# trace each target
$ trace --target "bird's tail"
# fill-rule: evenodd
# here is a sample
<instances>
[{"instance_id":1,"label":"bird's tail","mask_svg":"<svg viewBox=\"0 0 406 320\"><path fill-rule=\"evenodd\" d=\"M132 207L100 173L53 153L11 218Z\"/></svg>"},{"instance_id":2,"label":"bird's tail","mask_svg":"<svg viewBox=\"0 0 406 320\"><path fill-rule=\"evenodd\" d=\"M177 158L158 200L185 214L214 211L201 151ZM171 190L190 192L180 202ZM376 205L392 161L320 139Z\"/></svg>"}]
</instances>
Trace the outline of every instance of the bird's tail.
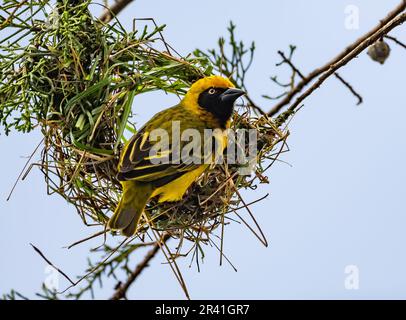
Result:
<instances>
[{"instance_id":1,"label":"bird's tail","mask_svg":"<svg viewBox=\"0 0 406 320\"><path fill-rule=\"evenodd\" d=\"M153 191L152 187L149 185L140 183L133 181L122 181L123 191L122 197L113 215L109 221L109 227L114 230L121 230L122 234L128 237L133 236L137 229L137 226L145 206L150 198Z\"/></svg>"}]
</instances>

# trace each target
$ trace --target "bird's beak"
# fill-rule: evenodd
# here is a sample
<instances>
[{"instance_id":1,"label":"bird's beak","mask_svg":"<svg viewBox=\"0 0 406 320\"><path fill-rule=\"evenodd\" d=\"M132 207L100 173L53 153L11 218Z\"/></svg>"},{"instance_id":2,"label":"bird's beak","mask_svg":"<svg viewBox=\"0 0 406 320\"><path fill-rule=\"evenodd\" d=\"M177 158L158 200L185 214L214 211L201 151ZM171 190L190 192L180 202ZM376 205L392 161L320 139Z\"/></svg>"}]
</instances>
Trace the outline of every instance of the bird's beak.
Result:
<instances>
[{"instance_id":1,"label":"bird's beak","mask_svg":"<svg viewBox=\"0 0 406 320\"><path fill-rule=\"evenodd\" d=\"M245 94L245 93L243 90L235 88L230 88L225 91L225 92L221 94L221 98L222 102L233 102L239 97Z\"/></svg>"}]
</instances>

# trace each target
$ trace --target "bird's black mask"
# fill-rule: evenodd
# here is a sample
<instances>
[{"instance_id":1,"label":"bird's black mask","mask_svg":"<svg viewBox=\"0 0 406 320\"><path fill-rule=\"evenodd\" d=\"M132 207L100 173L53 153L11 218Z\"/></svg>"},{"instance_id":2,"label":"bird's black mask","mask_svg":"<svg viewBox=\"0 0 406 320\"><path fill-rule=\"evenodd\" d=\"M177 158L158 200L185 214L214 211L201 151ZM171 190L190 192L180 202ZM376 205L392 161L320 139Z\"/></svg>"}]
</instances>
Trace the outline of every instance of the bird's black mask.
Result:
<instances>
[{"instance_id":1,"label":"bird's black mask","mask_svg":"<svg viewBox=\"0 0 406 320\"><path fill-rule=\"evenodd\" d=\"M242 90L234 88L210 88L200 94L198 100L199 106L213 114L219 121L222 127L224 127L231 116L233 111L235 100L239 97L246 93Z\"/></svg>"}]
</instances>

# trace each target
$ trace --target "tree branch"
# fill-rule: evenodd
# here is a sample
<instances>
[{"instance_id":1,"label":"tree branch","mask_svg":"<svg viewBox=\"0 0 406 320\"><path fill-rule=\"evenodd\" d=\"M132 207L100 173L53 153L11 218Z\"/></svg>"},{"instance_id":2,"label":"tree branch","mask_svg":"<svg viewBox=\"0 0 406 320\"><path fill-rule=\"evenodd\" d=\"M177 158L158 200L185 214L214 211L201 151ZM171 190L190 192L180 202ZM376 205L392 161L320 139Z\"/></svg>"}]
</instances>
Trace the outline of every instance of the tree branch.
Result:
<instances>
[{"instance_id":1,"label":"tree branch","mask_svg":"<svg viewBox=\"0 0 406 320\"><path fill-rule=\"evenodd\" d=\"M363 101L363 99L361 95L357 92L355 90L351 84L341 77L338 73L334 73L334 74L339 81L343 83L343 85L347 87L350 91L358 100L357 105L360 105ZM287 63L293 71L299 75L302 80L306 78L305 77L301 71L294 65L290 59L286 57L282 51L278 51L278 53L282 58L284 63Z\"/></svg>"},{"instance_id":2,"label":"tree branch","mask_svg":"<svg viewBox=\"0 0 406 320\"><path fill-rule=\"evenodd\" d=\"M375 39L374 35L378 33L381 37L394 28L392 28L388 31L384 33L380 32L384 27L406 9L406 0L402 0L400 4L383 19L382 19L378 25L368 32L342 51L340 54L321 67L314 70L306 77L301 81L287 94L283 100L282 100L271 109L268 114L271 116L273 116L278 113L282 108L290 103L294 97L298 94L311 82L320 75L329 70L330 70L333 65L337 65L347 57L351 52L351 58L356 57L353 54L354 50L358 48L361 44L373 37ZM357 51L357 54L363 50L364 48L360 51ZM368 42L369 45L373 42Z\"/></svg>"},{"instance_id":3,"label":"tree branch","mask_svg":"<svg viewBox=\"0 0 406 320\"><path fill-rule=\"evenodd\" d=\"M379 29L371 36L367 38L360 43L354 49L350 54L348 54L342 59L330 65L327 71L321 75L315 83L300 96L296 100L289 108L286 113L281 114L278 118L276 122L279 123L284 119L281 118L286 118L286 115L292 114L295 110L302 102L304 100L323 84L325 80L335 73L335 71L347 64L347 63L353 59L369 46L380 39L386 34L399 25L406 21L406 13L403 13L395 18L387 24ZM406 0L402 2L406 4Z\"/></svg>"},{"instance_id":4,"label":"tree branch","mask_svg":"<svg viewBox=\"0 0 406 320\"><path fill-rule=\"evenodd\" d=\"M105 8L103 12L99 18L102 22L107 23L109 23L113 18L115 16L119 13L129 4L134 0L115 0L114 4L112 4L109 8Z\"/></svg>"},{"instance_id":5,"label":"tree branch","mask_svg":"<svg viewBox=\"0 0 406 320\"><path fill-rule=\"evenodd\" d=\"M163 243L164 243L170 239L170 234L165 234L160 242L156 242L153 247L146 255L142 261L138 264L134 270L128 277L125 283L118 285L115 292L109 300L118 300L126 298L126 294L128 290L133 283L136 279L142 272L145 268L149 266L149 262L153 259L160 249Z\"/></svg>"}]
</instances>

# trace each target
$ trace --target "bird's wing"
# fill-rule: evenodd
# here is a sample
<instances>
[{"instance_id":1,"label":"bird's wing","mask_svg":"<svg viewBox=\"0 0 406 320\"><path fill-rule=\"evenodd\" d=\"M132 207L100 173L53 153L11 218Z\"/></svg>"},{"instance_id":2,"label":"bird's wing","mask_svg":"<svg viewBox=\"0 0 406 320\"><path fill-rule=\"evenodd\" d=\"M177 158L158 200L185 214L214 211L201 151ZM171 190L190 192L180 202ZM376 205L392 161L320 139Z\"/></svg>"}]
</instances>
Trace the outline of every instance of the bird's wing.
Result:
<instances>
[{"instance_id":1,"label":"bird's wing","mask_svg":"<svg viewBox=\"0 0 406 320\"><path fill-rule=\"evenodd\" d=\"M189 158L185 162L181 152L190 141L179 141L179 147L175 147L171 136L172 132L169 128L167 124L162 123L162 127L169 132L167 139L159 139L156 142L151 140L151 126L147 125L134 135L124 148L120 159L118 179L122 181L125 180L132 180L146 182L152 182L157 186L161 186L170 182L188 172L197 168L202 164L207 162L207 156L202 149L194 158ZM182 123L187 123L192 128L196 129L196 125L191 124L186 121ZM201 134L201 140L205 139L203 134ZM198 132L203 133L198 127Z\"/></svg>"}]
</instances>

